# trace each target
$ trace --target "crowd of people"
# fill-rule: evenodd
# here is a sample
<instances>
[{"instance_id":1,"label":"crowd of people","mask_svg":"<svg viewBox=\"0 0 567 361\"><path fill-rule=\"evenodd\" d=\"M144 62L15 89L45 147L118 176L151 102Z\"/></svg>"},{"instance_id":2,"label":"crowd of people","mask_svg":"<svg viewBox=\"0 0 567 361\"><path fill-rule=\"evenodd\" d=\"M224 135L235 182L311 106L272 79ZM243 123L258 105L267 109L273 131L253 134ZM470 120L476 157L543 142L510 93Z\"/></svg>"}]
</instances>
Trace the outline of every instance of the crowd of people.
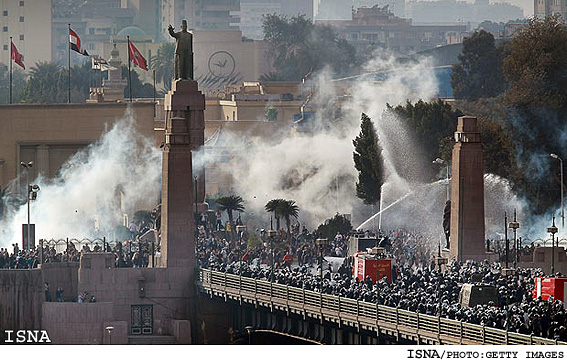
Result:
<instances>
[{"instance_id":1,"label":"crowd of people","mask_svg":"<svg viewBox=\"0 0 567 361\"><path fill-rule=\"evenodd\" d=\"M315 255L320 251L314 241L315 235L300 241L293 237L289 240L283 240L273 247L274 253L272 262L270 242L263 237L261 243L251 249L237 238L231 240L202 229L197 239L197 258L199 267L265 280L300 288L379 304L429 315L439 315L445 318L547 338L567 341L567 323L566 310L560 300L533 298L534 277L545 276L541 269L518 269L511 275L503 276L501 263L477 262L468 261L464 264L453 261L441 272L432 261L435 251L425 246L425 239L414 233L403 230L396 230L377 236L388 240L389 257L396 258L393 281L389 282L385 277L376 284L368 276L362 280L352 276L352 258L347 257L335 272L318 268L319 260ZM459 302L459 293L464 283L478 283L492 285L498 290L498 301L472 307L463 307ZM336 247L346 249L344 238L341 234L322 250L325 256L337 256ZM287 254L293 257L294 263L284 262Z\"/></svg>"},{"instance_id":2,"label":"crowd of people","mask_svg":"<svg viewBox=\"0 0 567 361\"><path fill-rule=\"evenodd\" d=\"M468 261L463 264L452 261L441 272L433 261L436 252L420 234L400 229L377 234L365 234L379 240L380 245L386 248L387 254L382 256L395 260L392 280L383 278L376 284L368 275L364 280L352 275L353 258L347 256L347 236L337 232L336 236L323 244L315 242L321 235L298 226L289 235L282 231L270 237L266 231L260 230L251 233L230 231L214 222L201 223L195 230L197 263L199 267L265 280L313 291L379 304L429 315L437 315L455 320L563 341L567 341L567 319L564 304L560 300L533 298L534 277L545 276L541 269L518 268L512 275L503 276L501 263L476 262ZM144 242L132 235L137 242L127 241L114 244L76 245L68 242L64 250L58 252L55 246L46 245L32 250L20 250L16 244L12 253L0 248L0 268L23 269L37 267L40 260L44 262L78 261L83 253L105 251L115 253L115 267L148 267L157 249L149 242ZM496 286L499 301L472 307L463 307L459 302L459 292L464 283L480 283ZM323 257L337 257L344 261L333 270ZM95 302L94 296L80 294L77 302ZM55 294L58 301L62 298L62 289Z\"/></svg>"}]
</instances>

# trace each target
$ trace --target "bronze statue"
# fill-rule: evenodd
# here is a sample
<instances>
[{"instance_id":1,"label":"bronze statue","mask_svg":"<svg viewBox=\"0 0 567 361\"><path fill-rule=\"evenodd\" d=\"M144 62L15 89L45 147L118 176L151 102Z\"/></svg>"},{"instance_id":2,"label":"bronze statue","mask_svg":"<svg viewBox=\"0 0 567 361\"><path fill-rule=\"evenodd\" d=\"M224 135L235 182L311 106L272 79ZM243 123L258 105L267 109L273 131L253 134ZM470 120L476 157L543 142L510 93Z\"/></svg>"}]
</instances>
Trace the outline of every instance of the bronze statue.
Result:
<instances>
[{"instance_id":1,"label":"bronze statue","mask_svg":"<svg viewBox=\"0 0 567 361\"><path fill-rule=\"evenodd\" d=\"M187 31L187 20L182 20L180 32L174 32L174 27L170 24L168 28L169 34L176 39L175 55L174 62L174 79L189 79L194 80L193 57L193 35Z\"/></svg>"}]
</instances>

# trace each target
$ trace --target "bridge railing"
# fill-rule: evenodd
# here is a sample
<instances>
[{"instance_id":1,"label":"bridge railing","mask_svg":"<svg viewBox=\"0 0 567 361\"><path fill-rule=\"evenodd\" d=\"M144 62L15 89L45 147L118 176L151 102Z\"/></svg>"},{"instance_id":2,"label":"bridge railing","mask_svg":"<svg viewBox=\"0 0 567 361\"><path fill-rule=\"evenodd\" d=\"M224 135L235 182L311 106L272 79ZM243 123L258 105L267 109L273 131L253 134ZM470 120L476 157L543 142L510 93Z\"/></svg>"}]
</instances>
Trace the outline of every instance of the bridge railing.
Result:
<instances>
[{"instance_id":1,"label":"bridge railing","mask_svg":"<svg viewBox=\"0 0 567 361\"><path fill-rule=\"evenodd\" d=\"M376 304L279 284L205 269L199 269L199 285L203 291L212 295L241 300L253 304L269 304L274 307L287 310L291 313L307 315L317 318L348 324L380 332L379 328L416 337L433 338L448 343L501 345L505 344L520 345L550 345L567 343L528 335L524 335L507 331L414 312Z\"/></svg>"}]
</instances>

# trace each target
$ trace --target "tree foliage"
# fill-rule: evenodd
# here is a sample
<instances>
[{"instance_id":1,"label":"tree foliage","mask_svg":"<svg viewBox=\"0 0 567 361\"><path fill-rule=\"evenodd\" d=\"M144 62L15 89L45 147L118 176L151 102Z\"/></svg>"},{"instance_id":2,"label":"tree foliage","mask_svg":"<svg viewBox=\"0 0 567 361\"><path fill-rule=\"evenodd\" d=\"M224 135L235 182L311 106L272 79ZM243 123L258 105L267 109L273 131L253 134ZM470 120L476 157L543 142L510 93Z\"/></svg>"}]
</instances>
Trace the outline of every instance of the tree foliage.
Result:
<instances>
[{"instance_id":1,"label":"tree foliage","mask_svg":"<svg viewBox=\"0 0 567 361\"><path fill-rule=\"evenodd\" d=\"M265 14L263 18L262 25L264 33L264 40L270 44L272 65L277 71L264 76L265 79L290 80L300 81L307 73L319 70L328 65L338 75L348 74L354 65L356 52L354 48L345 40L339 37L338 33L330 26L324 25L316 25L304 15L298 15L290 18L286 16L274 14Z\"/></svg>"},{"instance_id":2,"label":"tree foliage","mask_svg":"<svg viewBox=\"0 0 567 361\"><path fill-rule=\"evenodd\" d=\"M333 218L327 220L322 224L318 226L317 230L317 234L320 234L323 238L332 239L334 238L337 232L339 232L345 236L352 230L352 224L348 219L341 215L337 213Z\"/></svg>"},{"instance_id":3,"label":"tree foliage","mask_svg":"<svg viewBox=\"0 0 567 361\"><path fill-rule=\"evenodd\" d=\"M22 92L21 101L27 103L64 103L68 101L68 84L69 74L68 69L62 67L59 63L53 62L39 62L30 69L30 75ZM85 101L89 96L90 81L92 80L92 75L90 62L85 61L82 65L75 65L71 67L71 102L81 103Z\"/></svg>"},{"instance_id":4,"label":"tree foliage","mask_svg":"<svg viewBox=\"0 0 567 361\"><path fill-rule=\"evenodd\" d=\"M233 225L233 212L243 212L245 208L243 204L243 198L237 195L230 195L219 197L216 201L218 208L221 212L226 210L229 220L230 224Z\"/></svg>"},{"instance_id":5,"label":"tree foliage","mask_svg":"<svg viewBox=\"0 0 567 361\"><path fill-rule=\"evenodd\" d=\"M506 94L507 105L518 107L543 107L551 109L567 109L567 30L558 17L549 17L544 19L532 18L528 26L520 30L513 38L508 46L509 54L504 60L503 69L510 86Z\"/></svg>"},{"instance_id":6,"label":"tree foliage","mask_svg":"<svg viewBox=\"0 0 567 361\"><path fill-rule=\"evenodd\" d=\"M131 69L132 96L134 98L148 98L153 97L154 90L152 84L146 83L142 83L137 72ZM122 74L122 79L128 79L128 66L123 64L121 68ZM129 89L130 85L128 83L124 91L124 98L130 98Z\"/></svg>"},{"instance_id":7,"label":"tree foliage","mask_svg":"<svg viewBox=\"0 0 567 361\"><path fill-rule=\"evenodd\" d=\"M284 201L279 203L277 209L276 207L276 212L280 217L284 219L286 223L287 234L288 240L291 235L291 218L297 218L299 214L299 208L294 200L282 200Z\"/></svg>"},{"instance_id":8,"label":"tree foliage","mask_svg":"<svg viewBox=\"0 0 567 361\"><path fill-rule=\"evenodd\" d=\"M356 185L356 195L367 205L375 204L380 200L381 188L384 181L384 168L381 148L378 143L379 139L374 126L371 120L366 114L362 113L361 120L361 130L359 134L353 141L355 149L353 156L355 167L359 173Z\"/></svg>"},{"instance_id":9,"label":"tree foliage","mask_svg":"<svg viewBox=\"0 0 567 361\"><path fill-rule=\"evenodd\" d=\"M160 46L158 50L157 55L153 56L151 60L152 65L152 69L155 70L156 81L162 83L164 89L167 91L171 90L171 85L174 74L174 70L173 61L174 57L175 43L165 43Z\"/></svg>"},{"instance_id":10,"label":"tree foliage","mask_svg":"<svg viewBox=\"0 0 567 361\"><path fill-rule=\"evenodd\" d=\"M426 102L420 100L414 104L408 101L405 105L399 105L395 107L388 105L388 110L394 114L403 122L407 125L407 129L412 133L413 138L424 155L424 159L431 161L440 156L443 160L449 161L451 157L450 148L448 154L443 154L439 149L444 149L444 145L451 143L452 149L453 134L456 128L457 119L464 114L458 109L453 110L450 105L440 100L432 102ZM424 177L430 178L433 173L427 172ZM423 179L423 181L429 181L429 179ZM429 168L433 171L433 167Z\"/></svg>"},{"instance_id":11,"label":"tree foliage","mask_svg":"<svg viewBox=\"0 0 567 361\"><path fill-rule=\"evenodd\" d=\"M454 97L457 99L475 100L480 98L495 97L504 91L506 84L502 70L502 65L503 49L495 47L494 37L491 33L481 30L464 40L462 53L459 57L459 63L453 65L451 76L451 84L453 89Z\"/></svg>"},{"instance_id":12,"label":"tree foliage","mask_svg":"<svg viewBox=\"0 0 567 361\"><path fill-rule=\"evenodd\" d=\"M26 82L26 76L23 70L17 66L13 66L12 77L12 103L15 104L19 103L21 99L21 94ZM9 104L9 66L0 63L0 104Z\"/></svg>"}]
</instances>

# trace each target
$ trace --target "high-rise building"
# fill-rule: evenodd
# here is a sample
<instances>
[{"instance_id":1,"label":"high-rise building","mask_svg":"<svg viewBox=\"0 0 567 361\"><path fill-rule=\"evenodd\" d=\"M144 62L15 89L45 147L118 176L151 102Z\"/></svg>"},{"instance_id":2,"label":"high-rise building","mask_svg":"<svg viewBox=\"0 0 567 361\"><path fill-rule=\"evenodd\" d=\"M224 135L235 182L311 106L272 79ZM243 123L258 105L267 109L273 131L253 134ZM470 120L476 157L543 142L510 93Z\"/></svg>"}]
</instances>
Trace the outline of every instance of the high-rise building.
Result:
<instances>
[{"instance_id":1,"label":"high-rise building","mask_svg":"<svg viewBox=\"0 0 567 361\"><path fill-rule=\"evenodd\" d=\"M182 19L187 20L189 29L204 30L234 30L238 29L238 24L240 20L238 14L240 10L240 0L161 0L161 4L160 8L161 12L161 30L164 36L168 37L167 30L169 24L173 25L178 30Z\"/></svg>"},{"instance_id":2,"label":"high-rise building","mask_svg":"<svg viewBox=\"0 0 567 361\"><path fill-rule=\"evenodd\" d=\"M538 18L544 18L548 16L552 16L559 15L563 20L567 19L567 4L565 1L553 0L534 0L534 16Z\"/></svg>"},{"instance_id":3,"label":"high-rise building","mask_svg":"<svg viewBox=\"0 0 567 361\"><path fill-rule=\"evenodd\" d=\"M0 63L8 65L10 61L10 35L19 52L23 55L23 61L28 69L33 66L36 62L45 61L51 61L52 57L51 39L52 29L52 14L51 9L52 5L50 0L0 0Z\"/></svg>"},{"instance_id":4,"label":"high-rise building","mask_svg":"<svg viewBox=\"0 0 567 361\"><path fill-rule=\"evenodd\" d=\"M262 18L264 14L277 14L289 16L304 15L308 18L313 19L313 0L240 0L240 21L239 25L244 37L258 40L263 39Z\"/></svg>"}]
</instances>

